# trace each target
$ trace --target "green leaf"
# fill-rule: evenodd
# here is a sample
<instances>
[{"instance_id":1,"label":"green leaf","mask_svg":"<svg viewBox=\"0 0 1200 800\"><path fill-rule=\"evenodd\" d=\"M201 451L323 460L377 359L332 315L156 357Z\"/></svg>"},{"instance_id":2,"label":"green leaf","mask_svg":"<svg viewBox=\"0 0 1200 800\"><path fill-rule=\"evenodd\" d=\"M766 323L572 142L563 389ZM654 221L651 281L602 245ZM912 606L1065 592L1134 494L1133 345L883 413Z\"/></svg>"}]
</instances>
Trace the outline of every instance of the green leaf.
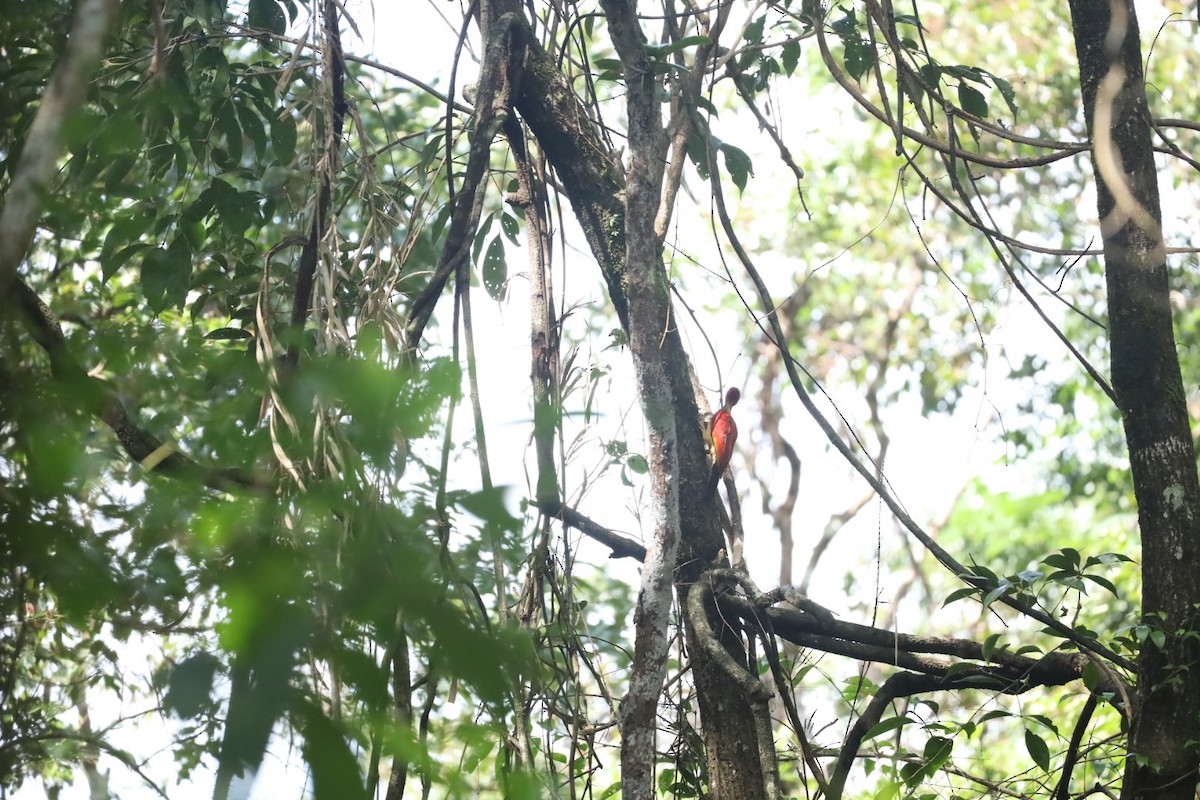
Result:
<instances>
[{"instance_id":1,"label":"green leaf","mask_svg":"<svg viewBox=\"0 0 1200 800\"><path fill-rule=\"evenodd\" d=\"M995 85L1015 119L1018 114L1018 106L1016 101L1015 94L1012 84L1008 81L992 74L991 77Z\"/></svg>"},{"instance_id":2,"label":"green leaf","mask_svg":"<svg viewBox=\"0 0 1200 800\"><path fill-rule=\"evenodd\" d=\"M1127 562L1132 562L1131 558L1123 554L1110 552L1101 554L1097 556L1089 556L1084 565L1084 569L1099 565L1111 566L1118 563Z\"/></svg>"},{"instance_id":3,"label":"green leaf","mask_svg":"<svg viewBox=\"0 0 1200 800\"><path fill-rule=\"evenodd\" d=\"M957 601L977 594L979 590L970 586L957 589L949 594L943 602L943 607Z\"/></svg>"},{"instance_id":4,"label":"green leaf","mask_svg":"<svg viewBox=\"0 0 1200 800\"><path fill-rule=\"evenodd\" d=\"M1081 675L1085 687L1090 691L1096 691L1101 681L1102 676L1099 669L1094 662L1090 661L1084 665Z\"/></svg>"},{"instance_id":5,"label":"green leaf","mask_svg":"<svg viewBox=\"0 0 1200 800\"><path fill-rule=\"evenodd\" d=\"M1049 771L1050 767L1050 759L1049 748L1044 740L1030 729L1026 729L1024 738L1027 750L1030 756L1037 765L1044 771Z\"/></svg>"},{"instance_id":6,"label":"green leaf","mask_svg":"<svg viewBox=\"0 0 1200 800\"><path fill-rule=\"evenodd\" d=\"M243 135L241 127L237 119L236 111L231 102L225 102L217 114L216 123L226 143L226 150L231 162L240 163L243 155Z\"/></svg>"},{"instance_id":7,"label":"green leaf","mask_svg":"<svg viewBox=\"0 0 1200 800\"><path fill-rule=\"evenodd\" d=\"M1115 596L1119 596L1118 592L1114 584L1104 577L1092 574L1084 574L1083 578L1091 581L1101 586Z\"/></svg>"},{"instance_id":8,"label":"green leaf","mask_svg":"<svg viewBox=\"0 0 1200 800\"><path fill-rule=\"evenodd\" d=\"M995 633L988 636L984 641L982 645L982 657L985 662L990 662L993 653L1002 634Z\"/></svg>"},{"instance_id":9,"label":"green leaf","mask_svg":"<svg viewBox=\"0 0 1200 800\"><path fill-rule=\"evenodd\" d=\"M799 40L795 39L790 39L783 44L781 57L783 69L788 76L793 75L801 54L801 46Z\"/></svg>"},{"instance_id":10,"label":"green leaf","mask_svg":"<svg viewBox=\"0 0 1200 800\"><path fill-rule=\"evenodd\" d=\"M952 65L944 68L947 73L962 80L970 81L984 85L987 85L987 77L988 73L980 67L961 65Z\"/></svg>"},{"instance_id":11,"label":"green leaf","mask_svg":"<svg viewBox=\"0 0 1200 800\"><path fill-rule=\"evenodd\" d=\"M143 260L141 270L141 284L143 293L152 311L159 313L168 308L182 306L186 299L191 273L192 252L184 236L177 236L168 249L156 248L147 253Z\"/></svg>"},{"instance_id":12,"label":"green leaf","mask_svg":"<svg viewBox=\"0 0 1200 800\"><path fill-rule=\"evenodd\" d=\"M863 741L869 740L912 723L914 721L904 716L897 716L883 720L872 727L864 736Z\"/></svg>"},{"instance_id":13,"label":"green leaf","mask_svg":"<svg viewBox=\"0 0 1200 800\"><path fill-rule=\"evenodd\" d=\"M156 218L152 210L144 205L138 205L128 210L116 219L106 236L101 250L100 259L102 274L102 279L105 283L115 274L124 262L117 263L113 258L114 253L121 247L137 241L146 231Z\"/></svg>"},{"instance_id":14,"label":"green leaf","mask_svg":"<svg viewBox=\"0 0 1200 800\"><path fill-rule=\"evenodd\" d=\"M980 717L977 724L981 725L993 719L1005 719L1013 715L1009 712L998 709L994 709L987 712Z\"/></svg>"},{"instance_id":15,"label":"green leaf","mask_svg":"<svg viewBox=\"0 0 1200 800\"><path fill-rule=\"evenodd\" d=\"M950 665L946 670L944 678L949 679L956 678L965 673L969 673L979 668L976 664L968 661L961 661Z\"/></svg>"},{"instance_id":16,"label":"green leaf","mask_svg":"<svg viewBox=\"0 0 1200 800\"><path fill-rule=\"evenodd\" d=\"M503 295L507 280L507 266L503 242L500 236L495 236L489 243L482 262L482 278L484 287L490 296L495 300L500 300Z\"/></svg>"},{"instance_id":17,"label":"green leaf","mask_svg":"<svg viewBox=\"0 0 1200 800\"><path fill-rule=\"evenodd\" d=\"M896 24L906 24L915 26L924 30L924 26L922 26L918 18L913 15L896 13L893 18Z\"/></svg>"},{"instance_id":18,"label":"green leaf","mask_svg":"<svg viewBox=\"0 0 1200 800\"><path fill-rule=\"evenodd\" d=\"M1031 585L1041 579L1044 574L1038 570L1026 570L1017 574L1017 578L1022 582L1028 585Z\"/></svg>"},{"instance_id":19,"label":"green leaf","mask_svg":"<svg viewBox=\"0 0 1200 800\"><path fill-rule=\"evenodd\" d=\"M214 677L219 664L216 657L206 652L200 652L174 665L170 672L167 691L164 696L164 706L182 718L189 719L198 716L205 705L210 701Z\"/></svg>"},{"instance_id":20,"label":"green leaf","mask_svg":"<svg viewBox=\"0 0 1200 800\"><path fill-rule=\"evenodd\" d=\"M740 191L744 191L749 175L753 175L753 167L750 157L742 150L732 145L721 143L720 150L724 156L725 166L731 178Z\"/></svg>"},{"instance_id":21,"label":"green leaf","mask_svg":"<svg viewBox=\"0 0 1200 800\"><path fill-rule=\"evenodd\" d=\"M265 159L267 147L267 137L262 118L255 111L252 107L244 103L239 103L236 108L238 119L244 135L252 141L254 145L256 159L261 162Z\"/></svg>"},{"instance_id":22,"label":"green leaf","mask_svg":"<svg viewBox=\"0 0 1200 800\"><path fill-rule=\"evenodd\" d=\"M936 89L940 83L942 74L945 72L945 68L938 64L934 63L928 63L921 66L918 71L923 81L932 89Z\"/></svg>"},{"instance_id":23,"label":"green leaf","mask_svg":"<svg viewBox=\"0 0 1200 800\"><path fill-rule=\"evenodd\" d=\"M251 334L247 331L241 328L223 327L214 330L205 335L204 339L211 340L238 340L251 338Z\"/></svg>"},{"instance_id":24,"label":"green leaf","mask_svg":"<svg viewBox=\"0 0 1200 800\"><path fill-rule=\"evenodd\" d=\"M514 529L519 526L520 520L512 515L505 504L504 497L507 490L503 486L471 493L462 493L453 495L454 504L467 511L481 520L505 529Z\"/></svg>"},{"instance_id":25,"label":"green leaf","mask_svg":"<svg viewBox=\"0 0 1200 800\"><path fill-rule=\"evenodd\" d=\"M652 57L659 58L680 52L690 47L708 44L712 41L710 37L703 35L694 35L679 40L675 42L664 45L648 45L647 49Z\"/></svg>"},{"instance_id":26,"label":"green leaf","mask_svg":"<svg viewBox=\"0 0 1200 800\"><path fill-rule=\"evenodd\" d=\"M1003 580L997 586L986 593L983 597L981 603L986 610L993 602L1009 592L1013 586L1007 580Z\"/></svg>"},{"instance_id":27,"label":"green leaf","mask_svg":"<svg viewBox=\"0 0 1200 800\"><path fill-rule=\"evenodd\" d=\"M282 9L276 0L249 0L248 9L248 23L251 27L264 29L276 34L283 34L286 30L286 19Z\"/></svg>"},{"instance_id":28,"label":"green leaf","mask_svg":"<svg viewBox=\"0 0 1200 800\"><path fill-rule=\"evenodd\" d=\"M868 42L857 39L850 39L845 43L844 58L844 63L847 71L856 82L875 65L875 52Z\"/></svg>"},{"instance_id":29,"label":"green leaf","mask_svg":"<svg viewBox=\"0 0 1200 800\"><path fill-rule=\"evenodd\" d=\"M766 20L766 16L762 15L755 20L745 29L745 41L754 44L759 44L762 42Z\"/></svg>"},{"instance_id":30,"label":"green leaf","mask_svg":"<svg viewBox=\"0 0 1200 800\"><path fill-rule=\"evenodd\" d=\"M1048 566L1073 572L1078 570L1080 562L1080 553L1076 550L1072 548L1065 548L1060 551L1049 555L1043 559L1042 563Z\"/></svg>"},{"instance_id":31,"label":"green leaf","mask_svg":"<svg viewBox=\"0 0 1200 800\"><path fill-rule=\"evenodd\" d=\"M519 224L517 218L507 213L503 213L500 218L501 226L504 233L514 245L519 245L518 235L519 231Z\"/></svg>"},{"instance_id":32,"label":"green leaf","mask_svg":"<svg viewBox=\"0 0 1200 800\"><path fill-rule=\"evenodd\" d=\"M936 736L931 736L926 743L923 754L927 767L927 774L931 774L941 768L944 763L948 760L952 752L954 743L952 739Z\"/></svg>"},{"instance_id":33,"label":"green leaf","mask_svg":"<svg viewBox=\"0 0 1200 800\"><path fill-rule=\"evenodd\" d=\"M838 8L843 11L843 16L832 23L831 28L839 37L844 37L856 35L858 30L858 24L856 12L853 8L847 9Z\"/></svg>"},{"instance_id":34,"label":"green leaf","mask_svg":"<svg viewBox=\"0 0 1200 800\"><path fill-rule=\"evenodd\" d=\"M303 755L311 770L313 800L333 800L344 798L365 800L367 794L357 760L345 736L338 726L311 703L305 702L297 714L304 739Z\"/></svg>"},{"instance_id":35,"label":"green leaf","mask_svg":"<svg viewBox=\"0 0 1200 800\"><path fill-rule=\"evenodd\" d=\"M283 165L290 164L294 159L297 140L297 129L295 121L287 112L280 112L280 116L273 117L270 123L271 139L278 162Z\"/></svg>"},{"instance_id":36,"label":"green leaf","mask_svg":"<svg viewBox=\"0 0 1200 800\"><path fill-rule=\"evenodd\" d=\"M988 115L988 106L985 97L981 92L965 83L960 81L958 88L958 94L960 106L964 111L982 119L986 119Z\"/></svg>"}]
</instances>

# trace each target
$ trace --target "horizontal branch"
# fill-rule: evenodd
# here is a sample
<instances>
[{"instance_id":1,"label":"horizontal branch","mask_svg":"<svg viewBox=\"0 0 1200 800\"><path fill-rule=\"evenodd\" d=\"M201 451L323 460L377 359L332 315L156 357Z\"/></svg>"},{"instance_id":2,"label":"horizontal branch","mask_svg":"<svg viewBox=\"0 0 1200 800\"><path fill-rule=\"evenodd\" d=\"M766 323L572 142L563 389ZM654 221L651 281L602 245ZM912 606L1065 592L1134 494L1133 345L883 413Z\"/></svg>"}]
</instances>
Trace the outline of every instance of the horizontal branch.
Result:
<instances>
[{"instance_id":1,"label":"horizontal branch","mask_svg":"<svg viewBox=\"0 0 1200 800\"><path fill-rule=\"evenodd\" d=\"M1056 651L1034 658L995 648L985 655L982 644L973 640L938 637L915 636L839 620L819 607L799 610L776 606L765 610L757 607L747 598L726 594L719 599L723 609L750 622L765 612L777 636L795 644L833 654L898 666L937 678L952 678L956 681L971 679L973 688L990 688L1011 693L1037 686L1061 685L1081 678L1085 666L1092 661L1085 653ZM1114 673L1103 678L1098 690L1119 693L1123 687L1113 685ZM965 660L982 662L977 665L967 665ZM930 656L951 656L958 661Z\"/></svg>"},{"instance_id":2,"label":"horizontal branch","mask_svg":"<svg viewBox=\"0 0 1200 800\"><path fill-rule=\"evenodd\" d=\"M559 520L569 527L574 528L590 538L602 544L611 550L610 558L630 557L643 562L647 553L645 547L633 540L616 533L594 521L576 510L555 499L540 503L538 507L543 514Z\"/></svg>"},{"instance_id":3,"label":"horizontal branch","mask_svg":"<svg viewBox=\"0 0 1200 800\"><path fill-rule=\"evenodd\" d=\"M937 691L979 689L1017 695L1037 686L1056 686L1082 679L1084 667L1094 660L1085 653L1054 651L1037 659L1003 650L991 650L985 657L983 645L972 640L917 636L836 620L829 612L804 597L802 610L775 606L768 609L746 597L727 592L717 599L722 612L751 626L767 630L796 645L827 653L903 667L885 680L848 733L833 768L826 797L839 800L850 769L865 736L877 724L893 699ZM1101 670L1102 681L1096 691L1127 697L1128 690L1110 670ZM759 601L779 598L780 592L760 596ZM936 656L954 656L958 661Z\"/></svg>"}]
</instances>

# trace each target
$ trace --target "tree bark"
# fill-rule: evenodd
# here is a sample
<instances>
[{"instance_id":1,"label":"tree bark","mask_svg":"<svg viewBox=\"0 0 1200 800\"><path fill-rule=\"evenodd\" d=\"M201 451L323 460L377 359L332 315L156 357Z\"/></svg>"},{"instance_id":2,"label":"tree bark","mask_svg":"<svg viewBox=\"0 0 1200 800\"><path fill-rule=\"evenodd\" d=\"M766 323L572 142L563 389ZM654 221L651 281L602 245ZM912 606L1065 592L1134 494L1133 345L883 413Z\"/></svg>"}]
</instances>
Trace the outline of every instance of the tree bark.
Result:
<instances>
[{"instance_id":1,"label":"tree bark","mask_svg":"<svg viewBox=\"0 0 1200 800\"><path fill-rule=\"evenodd\" d=\"M42 193L48 191L61 151L63 126L83 102L88 81L103 52L104 39L120 5L119 0L88 0L77 4L72 28L64 54L56 65L24 144L12 181L3 199L3 208L0 212L0 298L9 298L11 288L17 279L18 269L32 244L42 206Z\"/></svg>"},{"instance_id":2,"label":"tree bark","mask_svg":"<svg viewBox=\"0 0 1200 800\"><path fill-rule=\"evenodd\" d=\"M651 800L655 795L655 767L657 759L658 702L664 682L670 648L673 578L680 536L677 425L664 352L659 344L663 330L674 325L667 278L662 264L661 243L653 225L659 204L666 148L655 76L649 64L645 41L632 0L601 0L608 26L626 73L629 161L625 191L625 266L629 340L641 405L647 425L654 533L641 572L642 581L634 613L635 643L627 692L621 707L621 772L623 796L633 800Z\"/></svg>"},{"instance_id":3,"label":"tree bark","mask_svg":"<svg viewBox=\"0 0 1200 800\"><path fill-rule=\"evenodd\" d=\"M1157 800L1192 800L1195 791L1200 733L1200 671L1193 666L1200 657L1195 626L1200 580L1197 521L1200 517L1200 486L1173 332L1160 207L1151 139L1151 120L1145 96L1138 28L1132 0L1070 0L1085 116L1091 137L1107 280L1112 381L1127 438L1142 541L1143 589L1143 623L1167 634L1161 647L1148 637L1139 655L1137 689L1122 798L1153 797Z\"/></svg>"},{"instance_id":4,"label":"tree bark","mask_svg":"<svg viewBox=\"0 0 1200 800\"><path fill-rule=\"evenodd\" d=\"M557 174L605 280L615 312L632 340L625 204L626 177L620 163L605 142L555 62L534 37L516 0L491 0L494 14L514 13L513 42L523 48L523 71L513 104ZM688 358L668 299L666 316L657 320L652 332L666 380L666 397L672 408L677 463L670 478L676 482L680 537L672 577L680 595L719 559L725 542L714 505L703 498L709 467ZM755 717L749 697L723 675L704 648L690 647L691 665L696 689L712 797L716 800L754 800L765 797L764 768L755 752L744 744L755 741ZM743 664L747 656L739 638L712 608L708 623L734 660ZM659 252L648 265L665 288L667 277ZM694 629L689 623L684 630L690 641Z\"/></svg>"}]
</instances>

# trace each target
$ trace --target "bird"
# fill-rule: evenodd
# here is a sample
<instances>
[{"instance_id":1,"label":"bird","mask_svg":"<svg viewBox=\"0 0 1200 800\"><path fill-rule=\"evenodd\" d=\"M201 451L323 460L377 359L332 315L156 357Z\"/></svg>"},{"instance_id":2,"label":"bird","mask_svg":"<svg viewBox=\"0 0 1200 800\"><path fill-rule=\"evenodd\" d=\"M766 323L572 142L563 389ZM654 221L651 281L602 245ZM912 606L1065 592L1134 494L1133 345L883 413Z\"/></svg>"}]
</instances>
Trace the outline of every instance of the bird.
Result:
<instances>
[{"instance_id":1,"label":"bird","mask_svg":"<svg viewBox=\"0 0 1200 800\"><path fill-rule=\"evenodd\" d=\"M740 399L740 390L732 386L726 393L723 405L712 417L709 423L708 437L711 448L713 462L706 488L706 498L710 500L715 496L718 483L730 461L737 438L737 426L730 412Z\"/></svg>"}]
</instances>

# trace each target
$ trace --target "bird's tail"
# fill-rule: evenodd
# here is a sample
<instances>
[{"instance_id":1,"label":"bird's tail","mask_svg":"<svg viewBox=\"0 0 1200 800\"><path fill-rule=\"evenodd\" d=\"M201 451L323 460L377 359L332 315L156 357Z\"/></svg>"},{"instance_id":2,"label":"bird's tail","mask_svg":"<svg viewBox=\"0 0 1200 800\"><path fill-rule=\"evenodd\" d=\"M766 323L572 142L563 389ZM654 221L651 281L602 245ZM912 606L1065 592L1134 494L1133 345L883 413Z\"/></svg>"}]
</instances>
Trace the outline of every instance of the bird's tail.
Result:
<instances>
[{"instance_id":1,"label":"bird's tail","mask_svg":"<svg viewBox=\"0 0 1200 800\"><path fill-rule=\"evenodd\" d=\"M713 464L710 471L710 475L707 482L705 496L706 500L710 501L715 497L718 485L720 481L722 471L717 464Z\"/></svg>"}]
</instances>

